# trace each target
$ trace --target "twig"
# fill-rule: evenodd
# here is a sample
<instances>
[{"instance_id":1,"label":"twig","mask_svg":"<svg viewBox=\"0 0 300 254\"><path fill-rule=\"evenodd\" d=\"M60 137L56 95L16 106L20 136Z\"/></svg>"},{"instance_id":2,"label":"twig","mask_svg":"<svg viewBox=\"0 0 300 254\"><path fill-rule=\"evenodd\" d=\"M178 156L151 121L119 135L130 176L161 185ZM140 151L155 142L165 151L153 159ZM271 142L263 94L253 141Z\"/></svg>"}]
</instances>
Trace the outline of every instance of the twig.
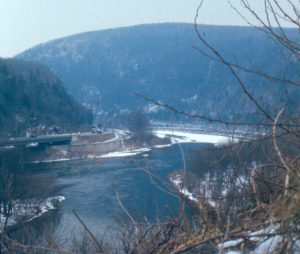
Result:
<instances>
[{"instance_id":1,"label":"twig","mask_svg":"<svg viewBox=\"0 0 300 254\"><path fill-rule=\"evenodd\" d=\"M72 254L72 253L65 250L60 249L56 249L44 247L32 245L28 245L22 244L10 238L6 235L2 234L1 236L8 242L10 243L11 247L12 248L8 248L6 247L9 251L14 250L22 251L24 253L31 253L30 250L32 251L33 250L44 252L45 251L54 253L67 254Z\"/></svg>"},{"instance_id":2,"label":"twig","mask_svg":"<svg viewBox=\"0 0 300 254\"><path fill-rule=\"evenodd\" d=\"M258 101L250 92L246 87L244 83L240 77L236 72L232 66L228 62L221 54L221 53L204 39L199 30L197 24L197 22L199 15L200 10L204 1L205 0L202 0L197 9L196 14L194 20L194 28L198 37L198 38L208 49L212 51L212 52L224 65L228 67L229 70L236 80L242 89L242 90L247 96L254 104L260 112L262 112L265 117L272 122L274 122L274 120L270 114L264 109Z\"/></svg>"},{"instance_id":3,"label":"twig","mask_svg":"<svg viewBox=\"0 0 300 254\"><path fill-rule=\"evenodd\" d=\"M137 237L139 231L137 225L135 221L128 211L122 203L119 196L118 192L116 192L116 196L119 204L123 210L129 218L134 226L135 230L135 233Z\"/></svg>"},{"instance_id":4,"label":"twig","mask_svg":"<svg viewBox=\"0 0 300 254\"><path fill-rule=\"evenodd\" d=\"M227 126L253 126L260 127L258 126L265 127L272 127L274 122L270 123L262 122L257 123L251 122L229 121L230 120L217 119L213 118L203 115L195 113L188 112L184 110L181 110L172 105L165 103L149 97L138 92L134 92L134 96L135 95L155 105L168 109L177 114L178 114L206 121L210 123L218 123L223 124ZM300 127L300 124L280 124L279 126L286 129L286 128L293 127Z\"/></svg>"},{"instance_id":5,"label":"twig","mask_svg":"<svg viewBox=\"0 0 300 254\"><path fill-rule=\"evenodd\" d=\"M104 253L104 252L102 247L93 234L86 225L80 217L76 212L75 210L72 210L73 213L80 223L88 233L91 237L97 246L100 252L103 253Z\"/></svg>"},{"instance_id":6,"label":"twig","mask_svg":"<svg viewBox=\"0 0 300 254\"><path fill-rule=\"evenodd\" d=\"M284 110L284 108L282 108L278 113L275 119L273 129L272 128L273 134L273 141L275 150L279 159L286 170L285 185L285 189L284 194L286 197L288 193L289 183L289 176L291 172L291 171L290 167L289 167L284 159L282 154L278 146L276 138L276 126L279 119Z\"/></svg>"}]
</instances>

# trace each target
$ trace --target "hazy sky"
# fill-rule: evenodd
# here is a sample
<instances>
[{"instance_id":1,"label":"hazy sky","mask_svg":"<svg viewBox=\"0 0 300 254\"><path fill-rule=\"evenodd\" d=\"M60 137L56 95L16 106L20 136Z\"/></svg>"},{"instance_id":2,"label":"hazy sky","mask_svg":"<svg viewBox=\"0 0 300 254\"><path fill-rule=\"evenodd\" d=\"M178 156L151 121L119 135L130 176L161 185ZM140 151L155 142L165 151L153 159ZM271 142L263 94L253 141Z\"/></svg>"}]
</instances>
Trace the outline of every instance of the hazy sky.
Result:
<instances>
[{"instance_id":1,"label":"hazy sky","mask_svg":"<svg viewBox=\"0 0 300 254\"><path fill-rule=\"evenodd\" d=\"M81 32L139 24L167 22L193 22L196 10L200 0L0 0L0 57L11 57L24 50L38 44L54 39ZM206 0L201 11L200 23L209 24L246 25L241 19L229 6L226 0ZM253 0L254 5L259 9L263 0ZM234 3L239 0L233 0Z\"/></svg>"}]
</instances>

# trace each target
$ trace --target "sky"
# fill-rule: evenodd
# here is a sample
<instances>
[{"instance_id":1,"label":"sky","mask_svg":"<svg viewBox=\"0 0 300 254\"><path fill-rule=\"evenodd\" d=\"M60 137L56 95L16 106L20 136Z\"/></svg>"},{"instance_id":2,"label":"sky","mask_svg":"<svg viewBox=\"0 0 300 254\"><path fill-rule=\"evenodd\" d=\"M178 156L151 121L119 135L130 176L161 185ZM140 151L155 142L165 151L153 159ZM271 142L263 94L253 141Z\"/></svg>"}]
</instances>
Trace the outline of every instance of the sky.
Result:
<instances>
[{"instance_id":1,"label":"sky","mask_svg":"<svg viewBox=\"0 0 300 254\"><path fill-rule=\"evenodd\" d=\"M35 45L66 36L83 32L141 24L171 22L187 22L192 23L200 0L0 0L0 57L12 57ZM198 22L203 24L224 25L245 25L245 22L235 13L226 0L206 0L201 8L200 17ZM258 11L262 10L262 0L252 0L254 6ZM236 3L239 0L231 0Z\"/></svg>"}]
</instances>

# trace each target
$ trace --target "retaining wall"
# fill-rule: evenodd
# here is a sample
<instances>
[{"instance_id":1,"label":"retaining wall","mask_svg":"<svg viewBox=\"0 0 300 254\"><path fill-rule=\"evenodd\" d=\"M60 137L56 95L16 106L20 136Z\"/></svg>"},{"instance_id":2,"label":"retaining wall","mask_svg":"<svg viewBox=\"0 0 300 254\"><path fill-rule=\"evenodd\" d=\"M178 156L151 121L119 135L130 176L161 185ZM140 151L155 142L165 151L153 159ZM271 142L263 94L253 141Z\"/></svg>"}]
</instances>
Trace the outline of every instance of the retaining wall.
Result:
<instances>
[{"instance_id":1,"label":"retaining wall","mask_svg":"<svg viewBox=\"0 0 300 254\"><path fill-rule=\"evenodd\" d=\"M87 144L71 144L71 153L74 154L83 154L81 153L88 154L99 154L113 152L119 150L123 145L122 141L118 139L118 140L109 141L105 142L99 142Z\"/></svg>"}]
</instances>

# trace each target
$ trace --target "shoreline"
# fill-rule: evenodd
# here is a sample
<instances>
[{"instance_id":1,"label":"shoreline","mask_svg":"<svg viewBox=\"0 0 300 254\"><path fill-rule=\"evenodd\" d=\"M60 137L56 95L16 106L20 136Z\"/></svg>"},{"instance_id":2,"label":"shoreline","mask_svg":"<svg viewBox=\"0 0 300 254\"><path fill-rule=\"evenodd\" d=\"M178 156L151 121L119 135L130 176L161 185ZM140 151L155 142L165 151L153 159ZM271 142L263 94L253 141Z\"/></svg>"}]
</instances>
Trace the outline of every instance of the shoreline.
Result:
<instances>
[{"instance_id":1,"label":"shoreline","mask_svg":"<svg viewBox=\"0 0 300 254\"><path fill-rule=\"evenodd\" d=\"M157 140L156 140L154 145L134 147L130 148L130 146L123 146L123 149L118 150L107 153L97 154L87 154L82 156L66 157L62 157L50 159L30 161L26 164L50 163L82 160L116 158L136 156L136 155L145 153L150 151L153 149L158 149L167 148L177 144L188 143L202 143L211 144L217 146L221 146L226 144L238 142L238 138L225 136L223 135L209 134L195 133L184 131L180 131L155 129L152 134Z\"/></svg>"},{"instance_id":2,"label":"shoreline","mask_svg":"<svg viewBox=\"0 0 300 254\"><path fill-rule=\"evenodd\" d=\"M8 229L12 229L19 226L19 225L24 223L28 223L42 216L52 210L57 210L59 206L66 198L60 195L58 196L48 197L41 201L36 199L25 200L19 201L21 200L15 200L13 205L13 209L14 213L7 217L0 213L0 232L2 232L5 225Z\"/></svg>"}]
</instances>

